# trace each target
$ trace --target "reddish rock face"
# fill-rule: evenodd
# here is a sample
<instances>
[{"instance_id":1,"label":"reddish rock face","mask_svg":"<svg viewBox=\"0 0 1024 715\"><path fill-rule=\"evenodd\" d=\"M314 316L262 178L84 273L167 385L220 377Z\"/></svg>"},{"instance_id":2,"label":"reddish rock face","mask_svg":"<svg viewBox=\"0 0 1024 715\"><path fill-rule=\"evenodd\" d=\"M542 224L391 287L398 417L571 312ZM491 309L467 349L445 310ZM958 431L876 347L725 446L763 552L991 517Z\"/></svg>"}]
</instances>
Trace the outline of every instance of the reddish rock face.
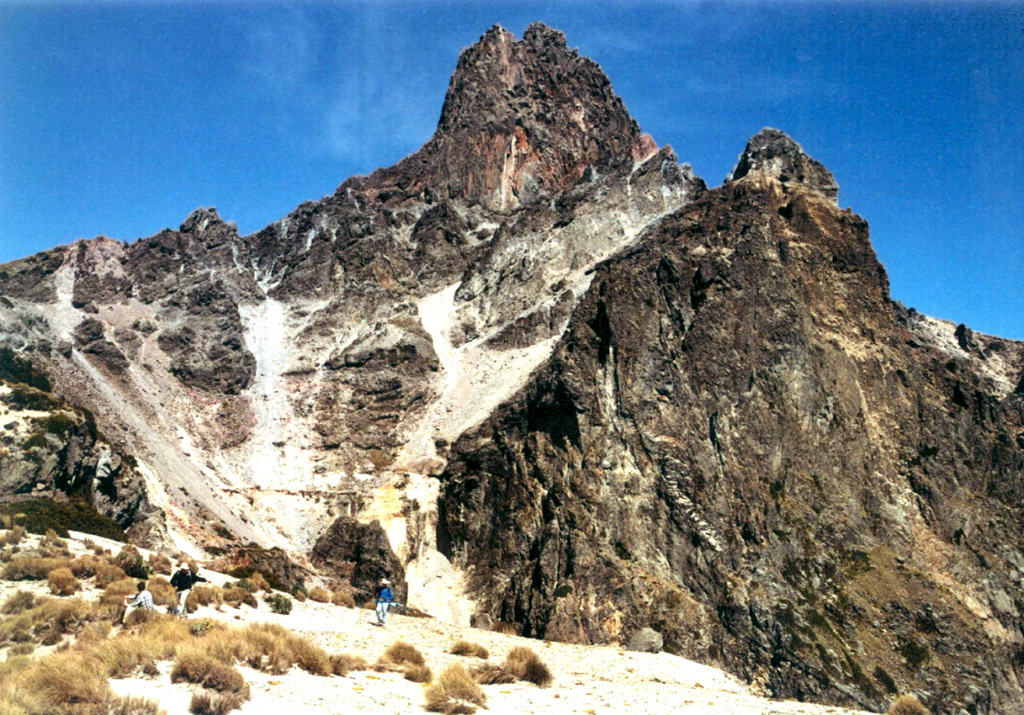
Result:
<instances>
[{"instance_id":1,"label":"reddish rock face","mask_svg":"<svg viewBox=\"0 0 1024 715\"><path fill-rule=\"evenodd\" d=\"M487 31L480 41L463 52L451 81L435 136L418 152L397 165L374 176L382 184L396 183L409 192L425 186L447 193L447 197L481 203L491 209L509 211L564 190L580 179L588 165L602 168L644 161L658 148L629 115L604 73L595 63L567 47L563 33L534 22L519 42L511 33L497 26Z\"/></svg>"}]
</instances>

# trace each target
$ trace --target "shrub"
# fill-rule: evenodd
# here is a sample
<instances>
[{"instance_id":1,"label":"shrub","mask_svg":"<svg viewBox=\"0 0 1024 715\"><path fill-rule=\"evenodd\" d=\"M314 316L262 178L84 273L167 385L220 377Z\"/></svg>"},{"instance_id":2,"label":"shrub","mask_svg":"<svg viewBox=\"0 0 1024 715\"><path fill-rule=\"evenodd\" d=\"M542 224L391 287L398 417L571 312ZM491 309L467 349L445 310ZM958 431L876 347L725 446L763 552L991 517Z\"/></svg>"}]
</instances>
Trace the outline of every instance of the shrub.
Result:
<instances>
[{"instance_id":1,"label":"shrub","mask_svg":"<svg viewBox=\"0 0 1024 715\"><path fill-rule=\"evenodd\" d=\"M351 671L367 669L368 665L367 661L360 656L351 655L342 653L330 655L330 663L332 672L336 675L343 676Z\"/></svg>"},{"instance_id":2,"label":"shrub","mask_svg":"<svg viewBox=\"0 0 1024 715\"><path fill-rule=\"evenodd\" d=\"M221 589L215 586L196 586L188 600L196 606L211 606L209 605L219 606L222 602Z\"/></svg>"},{"instance_id":3,"label":"shrub","mask_svg":"<svg viewBox=\"0 0 1024 715\"><path fill-rule=\"evenodd\" d=\"M93 555L86 555L74 559L70 562L69 567L75 577L81 579L94 577L98 565L103 562Z\"/></svg>"},{"instance_id":4,"label":"shrub","mask_svg":"<svg viewBox=\"0 0 1024 715\"><path fill-rule=\"evenodd\" d=\"M472 669L471 674L475 681L483 685L494 684L509 684L516 681L516 677L500 666L491 664L481 664Z\"/></svg>"},{"instance_id":5,"label":"shrub","mask_svg":"<svg viewBox=\"0 0 1024 715\"><path fill-rule=\"evenodd\" d=\"M32 608L36 602L35 596L30 591L18 590L0 605L0 614L9 615L15 615Z\"/></svg>"},{"instance_id":6,"label":"shrub","mask_svg":"<svg viewBox=\"0 0 1024 715\"><path fill-rule=\"evenodd\" d=\"M67 651L42 660L26 671L19 680L24 687L52 707L52 711L64 711L67 706L78 706L99 705L105 701L110 693L106 675L82 654L74 651Z\"/></svg>"},{"instance_id":7,"label":"shrub","mask_svg":"<svg viewBox=\"0 0 1024 715\"><path fill-rule=\"evenodd\" d=\"M104 711L105 715L163 715L165 712L160 706L158 702L145 698L137 696L113 696L108 702Z\"/></svg>"},{"instance_id":8,"label":"shrub","mask_svg":"<svg viewBox=\"0 0 1024 715\"><path fill-rule=\"evenodd\" d=\"M64 567L60 567L49 572L48 577L48 584L51 592L56 595L61 596L69 596L74 594L80 587L80 583L74 576L70 568Z\"/></svg>"},{"instance_id":9,"label":"shrub","mask_svg":"<svg viewBox=\"0 0 1024 715\"><path fill-rule=\"evenodd\" d=\"M81 631L76 642L79 644L97 643L107 639L112 627L109 621L95 621L87 624Z\"/></svg>"},{"instance_id":10,"label":"shrub","mask_svg":"<svg viewBox=\"0 0 1024 715\"><path fill-rule=\"evenodd\" d=\"M251 585L251 589L253 592L260 591L265 591L269 593L272 590L266 578L262 573L257 571L252 574L248 579Z\"/></svg>"},{"instance_id":11,"label":"shrub","mask_svg":"<svg viewBox=\"0 0 1024 715\"><path fill-rule=\"evenodd\" d=\"M404 679L418 683L429 683L432 678L432 671L427 665L408 665L404 671Z\"/></svg>"},{"instance_id":12,"label":"shrub","mask_svg":"<svg viewBox=\"0 0 1024 715\"><path fill-rule=\"evenodd\" d=\"M277 614L286 615L290 613L292 609L292 601L287 595L275 593L267 597L266 601L269 605L272 611Z\"/></svg>"},{"instance_id":13,"label":"shrub","mask_svg":"<svg viewBox=\"0 0 1024 715\"><path fill-rule=\"evenodd\" d=\"M290 634L289 646L294 656L296 664L304 670L314 675L325 676L333 673L330 657L326 651L305 638Z\"/></svg>"},{"instance_id":14,"label":"shrub","mask_svg":"<svg viewBox=\"0 0 1024 715\"><path fill-rule=\"evenodd\" d=\"M13 559L4 565L0 578L11 581L32 580L42 580L47 579L49 572L57 568L70 566L70 561L66 559L54 558L45 558L21 556Z\"/></svg>"},{"instance_id":15,"label":"shrub","mask_svg":"<svg viewBox=\"0 0 1024 715\"><path fill-rule=\"evenodd\" d=\"M880 666L875 668L875 669L873 674L877 682L882 685L886 692L890 694L896 694L898 691L898 687L896 682L889 674L889 673Z\"/></svg>"},{"instance_id":16,"label":"shrub","mask_svg":"<svg viewBox=\"0 0 1024 715\"><path fill-rule=\"evenodd\" d=\"M60 549L67 549L67 542L59 537L55 531L51 528L46 530L46 532L40 544L51 546Z\"/></svg>"},{"instance_id":17,"label":"shrub","mask_svg":"<svg viewBox=\"0 0 1024 715\"><path fill-rule=\"evenodd\" d=\"M475 657L485 659L489 658L489 652L484 646L464 640L460 640L452 646L449 652L455 655Z\"/></svg>"},{"instance_id":18,"label":"shrub","mask_svg":"<svg viewBox=\"0 0 1024 715\"><path fill-rule=\"evenodd\" d=\"M191 682L221 692L243 693L248 700L249 689L242 676L233 666L225 664L194 648L187 648L178 650L170 675L172 682Z\"/></svg>"},{"instance_id":19,"label":"shrub","mask_svg":"<svg viewBox=\"0 0 1024 715\"><path fill-rule=\"evenodd\" d=\"M177 593L173 586L171 586L168 580L162 577L151 578L147 583L147 586L151 593L154 601L154 605L160 607L173 607L177 605Z\"/></svg>"},{"instance_id":20,"label":"shrub","mask_svg":"<svg viewBox=\"0 0 1024 715\"><path fill-rule=\"evenodd\" d=\"M390 645L377 662L384 664L405 665L424 665L425 661L423 656L417 648L407 642L401 641L397 641Z\"/></svg>"},{"instance_id":21,"label":"shrub","mask_svg":"<svg viewBox=\"0 0 1024 715\"><path fill-rule=\"evenodd\" d=\"M189 712L193 715L226 715L232 711L240 708L247 698L243 698L239 693L214 694L204 691L193 694L189 707Z\"/></svg>"},{"instance_id":22,"label":"shrub","mask_svg":"<svg viewBox=\"0 0 1024 715\"><path fill-rule=\"evenodd\" d=\"M126 544L120 551L115 558L115 564L119 567L130 577L138 579L147 579L149 576L149 567L140 552L132 545Z\"/></svg>"},{"instance_id":23,"label":"shrub","mask_svg":"<svg viewBox=\"0 0 1024 715\"><path fill-rule=\"evenodd\" d=\"M20 525L15 525L2 537L0 537L0 545L10 545L14 546L19 545L22 540L26 537L27 533L25 528ZM8 514L7 518L10 520L11 518Z\"/></svg>"},{"instance_id":24,"label":"shrub","mask_svg":"<svg viewBox=\"0 0 1024 715\"><path fill-rule=\"evenodd\" d=\"M349 608L354 608L356 604L354 598L350 593L343 591L337 591L332 593L331 598L332 603L337 606L343 606Z\"/></svg>"},{"instance_id":25,"label":"shrub","mask_svg":"<svg viewBox=\"0 0 1024 715\"><path fill-rule=\"evenodd\" d=\"M893 703L887 711L888 715L930 715L929 712L914 695L900 695Z\"/></svg>"},{"instance_id":26,"label":"shrub","mask_svg":"<svg viewBox=\"0 0 1024 715\"><path fill-rule=\"evenodd\" d=\"M222 590L221 595L223 602L228 603L237 608L243 603L253 608L258 608L258 603L253 594L241 587L230 587Z\"/></svg>"},{"instance_id":27,"label":"shrub","mask_svg":"<svg viewBox=\"0 0 1024 715\"><path fill-rule=\"evenodd\" d=\"M321 587L315 587L309 591L309 598L315 602L324 603L330 602L331 598L331 594L325 589Z\"/></svg>"},{"instance_id":28,"label":"shrub","mask_svg":"<svg viewBox=\"0 0 1024 715\"><path fill-rule=\"evenodd\" d=\"M464 667L459 664L453 664L446 668L426 691L426 708L429 712L450 713L470 713L475 712L475 707L484 705L486 698L480 687L470 676Z\"/></svg>"},{"instance_id":29,"label":"shrub","mask_svg":"<svg viewBox=\"0 0 1024 715\"><path fill-rule=\"evenodd\" d=\"M20 643L10 647L8 653L8 657L23 655L30 655L36 649L36 645L32 643Z\"/></svg>"},{"instance_id":30,"label":"shrub","mask_svg":"<svg viewBox=\"0 0 1024 715\"><path fill-rule=\"evenodd\" d=\"M187 711L193 715L226 715L241 706L242 700L236 696L201 691L193 694Z\"/></svg>"},{"instance_id":31,"label":"shrub","mask_svg":"<svg viewBox=\"0 0 1024 715\"><path fill-rule=\"evenodd\" d=\"M168 557L162 554L154 552L150 555L149 562L149 566L151 573L170 575L172 571L172 562Z\"/></svg>"},{"instance_id":32,"label":"shrub","mask_svg":"<svg viewBox=\"0 0 1024 715\"><path fill-rule=\"evenodd\" d=\"M119 567L107 561L103 561L94 567L95 583L98 588L104 588L113 582L126 578L127 574Z\"/></svg>"},{"instance_id":33,"label":"shrub","mask_svg":"<svg viewBox=\"0 0 1024 715\"><path fill-rule=\"evenodd\" d=\"M125 596L133 596L138 593L137 586L137 580L125 577L111 582L107 584L99 600L101 604L111 607L119 607Z\"/></svg>"},{"instance_id":34,"label":"shrub","mask_svg":"<svg viewBox=\"0 0 1024 715\"><path fill-rule=\"evenodd\" d=\"M504 668L518 679L527 681L542 687L546 687L552 682L553 678L548 668L540 659L535 652L528 648L520 646L516 646L509 651L504 663Z\"/></svg>"}]
</instances>

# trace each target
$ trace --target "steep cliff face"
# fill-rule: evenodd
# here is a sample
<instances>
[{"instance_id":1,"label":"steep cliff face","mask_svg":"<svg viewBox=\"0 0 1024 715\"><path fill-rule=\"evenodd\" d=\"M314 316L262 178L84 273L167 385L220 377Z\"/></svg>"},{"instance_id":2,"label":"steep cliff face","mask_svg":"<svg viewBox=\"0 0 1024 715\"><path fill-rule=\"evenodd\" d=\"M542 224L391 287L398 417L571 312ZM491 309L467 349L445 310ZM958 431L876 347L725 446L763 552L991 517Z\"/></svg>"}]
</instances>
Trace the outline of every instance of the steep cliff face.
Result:
<instances>
[{"instance_id":1,"label":"steep cliff face","mask_svg":"<svg viewBox=\"0 0 1024 715\"><path fill-rule=\"evenodd\" d=\"M387 574L413 604L465 624L473 611L518 623L528 635L587 642L623 642L645 627L655 629L669 650L714 661L780 695L880 707L892 688L919 690L934 712L1019 713L1021 709L1024 447L1024 346L929 318L893 303L862 218L838 208L834 177L782 132L766 129L751 139L726 185L711 191L673 153L642 134L596 65L567 48L562 33L532 24L521 41L497 27L461 55L434 135L420 151L392 167L344 182L336 192L247 237L209 208L196 210L181 226L129 245L99 237L0 266L0 356L6 396L42 379L65 417L19 416L1 455L6 496L87 485L95 503L146 542L200 554L251 544L288 550L268 551L286 581L312 566L363 589Z\"/></svg>"},{"instance_id":2,"label":"steep cliff face","mask_svg":"<svg viewBox=\"0 0 1024 715\"><path fill-rule=\"evenodd\" d=\"M495 616L520 622L531 636L616 642L649 625L662 633L669 650L716 661L783 696L853 702L880 708L890 687L925 690L935 712L1021 712L1020 678L1022 542L1020 507L1024 402L1007 379L1023 368L1021 344L983 337L971 353L956 342L953 327L916 316L891 303L884 271L873 253L864 220L835 206L832 176L761 164L764 169L734 172L740 179L705 194L646 233L634 250L602 263L553 355L518 396L454 444L443 480L439 541L453 561L468 568L479 603ZM767 131L752 140L739 167L757 167L759 151L780 134ZM785 137L789 165L819 166Z\"/></svg>"}]
</instances>

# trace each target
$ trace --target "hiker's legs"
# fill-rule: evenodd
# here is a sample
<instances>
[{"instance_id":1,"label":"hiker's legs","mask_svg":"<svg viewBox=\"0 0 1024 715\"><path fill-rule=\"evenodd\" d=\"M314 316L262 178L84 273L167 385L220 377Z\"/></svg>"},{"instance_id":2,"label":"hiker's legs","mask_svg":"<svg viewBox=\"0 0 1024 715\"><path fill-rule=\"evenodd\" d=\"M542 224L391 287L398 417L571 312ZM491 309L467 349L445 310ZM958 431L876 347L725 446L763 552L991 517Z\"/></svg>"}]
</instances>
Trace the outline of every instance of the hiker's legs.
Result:
<instances>
[{"instance_id":1,"label":"hiker's legs","mask_svg":"<svg viewBox=\"0 0 1024 715\"><path fill-rule=\"evenodd\" d=\"M191 590L185 590L178 593L179 601L176 614L183 618L187 617L186 601Z\"/></svg>"},{"instance_id":2,"label":"hiker's legs","mask_svg":"<svg viewBox=\"0 0 1024 715\"><path fill-rule=\"evenodd\" d=\"M124 606L124 610L121 616L120 621L122 625L126 623L131 612L136 609L136 606L132 604L128 604Z\"/></svg>"},{"instance_id":3,"label":"hiker's legs","mask_svg":"<svg viewBox=\"0 0 1024 715\"><path fill-rule=\"evenodd\" d=\"M384 624L388 610L389 604L386 602L381 601L377 603L376 612L379 624Z\"/></svg>"}]
</instances>

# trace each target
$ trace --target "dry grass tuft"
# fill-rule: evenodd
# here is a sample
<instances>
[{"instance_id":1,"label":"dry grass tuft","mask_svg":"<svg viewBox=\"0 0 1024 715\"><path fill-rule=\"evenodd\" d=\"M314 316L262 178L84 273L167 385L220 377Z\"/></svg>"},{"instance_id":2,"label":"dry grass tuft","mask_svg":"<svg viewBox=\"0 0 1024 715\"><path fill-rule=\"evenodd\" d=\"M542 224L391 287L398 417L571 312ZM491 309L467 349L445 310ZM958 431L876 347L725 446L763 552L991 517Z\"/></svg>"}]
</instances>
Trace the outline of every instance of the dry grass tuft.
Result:
<instances>
[{"instance_id":1,"label":"dry grass tuft","mask_svg":"<svg viewBox=\"0 0 1024 715\"><path fill-rule=\"evenodd\" d=\"M32 608L36 602L35 597L30 591L19 590L5 600L0 609L0 614L7 615L16 615Z\"/></svg>"},{"instance_id":2,"label":"dry grass tuft","mask_svg":"<svg viewBox=\"0 0 1024 715\"><path fill-rule=\"evenodd\" d=\"M330 661L332 672L336 675L343 676L352 671L365 670L369 667L367 662L363 657L343 653L330 655Z\"/></svg>"},{"instance_id":3,"label":"dry grass tuft","mask_svg":"<svg viewBox=\"0 0 1024 715\"><path fill-rule=\"evenodd\" d=\"M204 691L193 695L190 702L189 711L192 715L226 715L234 710L239 709L247 699L236 693L217 694Z\"/></svg>"},{"instance_id":4,"label":"dry grass tuft","mask_svg":"<svg viewBox=\"0 0 1024 715\"><path fill-rule=\"evenodd\" d=\"M20 643L10 647L8 651L8 656L10 657L22 655L29 655L35 651L36 647L35 643Z\"/></svg>"},{"instance_id":5,"label":"dry grass tuft","mask_svg":"<svg viewBox=\"0 0 1024 715\"><path fill-rule=\"evenodd\" d=\"M97 621L88 624L82 629L76 642L81 646L91 643L98 643L107 639L112 628L111 624L107 621Z\"/></svg>"},{"instance_id":6,"label":"dry grass tuft","mask_svg":"<svg viewBox=\"0 0 1024 715\"><path fill-rule=\"evenodd\" d=\"M550 671L533 650L522 646L516 646L509 651L504 663L504 668L518 679L533 683L541 687L547 687L552 682L553 677Z\"/></svg>"},{"instance_id":7,"label":"dry grass tuft","mask_svg":"<svg viewBox=\"0 0 1024 715\"><path fill-rule=\"evenodd\" d=\"M928 711L915 695L900 695L893 703L887 712L887 715L931 715Z\"/></svg>"},{"instance_id":8,"label":"dry grass tuft","mask_svg":"<svg viewBox=\"0 0 1024 715\"><path fill-rule=\"evenodd\" d=\"M135 696L128 696L120 697L114 696L107 702L105 711L103 710L104 715L165 715L166 711L162 710L157 702L149 699Z\"/></svg>"},{"instance_id":9,"label":"dry grass tuft","mask_svg":"<svg viewBox=\"0 0 1024 715\"><path fill-rule=\"evenodd\" d=\"M408 665L404 671L404 679L418 683L430 683L432 679L432 671L427 665Z\"/></svg>"},{"instance_id":10,"label":"dry grass tuft","mask_svg":"<svg viewBox=\"0 0 1024 715\"><path fill-rule=\"evenodd\" d=\"M337 591L332 593L331 598L332 603L337 606L343 606L349 608L355 608L355 601L353 597L350 593L343 591Z\"/></svg>"},{"instance_id":11,"label":"dry grass tuft","mask_svg":"<svg viewBox=\"0 0 1024 715\"><path fill-rule=\"evenodd\" d=\"M191 682L216 691L242 694L246 700L249 696L249 688L244 679L235 667L224 663L206 654L197 648L190 647L180 649L177 654L170 675L172 682Z\"/></svg>"},{"instance_id":12,"label":"dry grass tuft","mask_svg":"<svg viewBox=\"0 0 1024 715\"><path fill-rule=\"evenodd\" d=\"M460 664L453 664L446 668L426 691L426 710L430 712L447 713L474 713L477 706L483 706L486 698L481 688L472 678L466 669Z\"/></svg>"},{"instance_id":13,"label":"dry grass tuft","mask_svg":"<svg viewBox=\"0 0 1024 715\"><path fill-rule=\"evenodd\" d=\"M68 596L72 595L79 590L80 584L73 574L70 568L66 567L59 567L49 572L48 577L48 584L51 592L58 596Z\"/></svg>"},{"instance_id":14,"label":"dry grass tuft","mask_svg":"<svg viewBox=\"0 0 1024 715\"><path fill-rule=\"evenodd\" d=\"M482 645L464 640L460 640L452 646L449 652L455 655L474 657L485 659L489 658L489 651Z\"/></svg>"},{"instance_id":15,"label":"dry grass tuft","mask_svg":"<svg viewBox=\"0 0 1024 715\"><path fill-rule=\"evenodd\" d=\"M494 664L481 664L472 669L471 674L475 681L482 685L499 684L509 684L515 682L517 678L502 667Z\"/></svg>"},{"instance_id":16,"label":"dry grass tuft","mask_svg":"<svg viewBox=\"0 0 1024 715\"><path fill-rule=\"evenodd\" d=\"M27 533L26 529L22 526L18 525L14 525L7 533L0 537L0 546L17 546L26 537Z\"/></svg>"},{"instance_id":17,"label":"dry grass tuft","mask_svg":"<svg viewBox=\"0 0 1024 715\"><path fill-rule=\"evenodd\" d=\"M176 591L166 578L160 577L156 577L150 579L147 583L147 587L153 598L155 607L172 607L177 605L177 598Z\"/></svg>"},{"instance_id":18,"label":"dry grass tuft","mask_svg":"<svg viewBox=\"0 0 1024 715\"><path fill-rule=\"evenodd\" d=\"M326 651L310 641L294 634L289 633L289 646L294 656L296 664L301 668L314 675L324 676L331 675L333 671L330 656Z\"/></svg>"},{"instance_id":19,"label":"dry grass tuft","mask_svg":"<svg viewBox=\"0 0 1024 715\"><path fill-rule=\"evenodd\" d=\"M169 575L172 573L172 562L167 556L157 553L151 553L148 563L150 567L151 573Z\"/></svg>"},{"instance_id":20,"label":"dry grass tuft","mask_svg":"<svg viewBox=\"0 0 1024 715\"><path fill-rule=\"evenodd\" d=\"M94 567L95 585L99 588L104 588L114 582L128 578L127 574L119 567L108 561L103 560Z\"/></svg>"},{"instance_id":21,"label":"dry grass tuft","mask_svg":"<svg viewBox=\"0 0 1024 715\"><path fill-rule=\"evenodd\" d=\"M251 592L243 588L235 586L222 589L221 593L221 597L224 602L237 608L244 604L254 608L258 608L258 602Z\"/></svg>"},{"instance_id":22,"label":"dry grass tuft","mask_svg":"<svg viewBox=\"0 0 1024 715\"><path fill-rule=\"evenodd\" d=\"M92 661L81 653L69 650L39 661L35 666L24 671L19 679L22 686L59 712L72 705L98 705L106 701L110 693L106 676Z\"/></svg>"},{"instance_id":23,"label":"dry grass tuft","mask_svg":"<svg viewBox=\"0 0 1024 715\"><path fill-rule=\"evenodd\" d=\"M223 601L222 592L220 588L215 586L196 586L193 590L189 598L189 602L195 606L211 606L218 607Z\"/></svg>"},{"instance_id":24,"label":"dry grass tuft","mask_svg":"<svg viewBox=\"0 0 1024 715\"><path fill-rule=\"evenodd\" d=\"M268 582L261 572L257 571L247 578L254 592L263 590L269 594L272 590Z\"/></svg>"},{"instance_id":25,"label":"dry grass tuft","mask_svg":"<svg viewBox=\"0 0 1024 715\"><path fill-rule=\"evenodd\" d=\"M63 567L70 567L71 561L65 558L43 558L31 556L19 556L6 563L0 573L0 578L11 581L34 580L45 580L52 570Z\"/></svg>"},{"instance_id":26,"label":"dry grass tuft","mask_svg":"<svg viewBox=\"0 0 1024 715\"><path fill-rule=\"evenodd\" d=\"M423 656L419 650L409 643L402 641L396 641L390 646L378 660L378 663L384 665L424 665L425 661Z\"/></svg>"},{"instance_id":27,"label":"dry grass tuft","mask_svg":"<svg viewBox=\"0 0 1024 715\"><path fill-rule=\"evenodd\" d=\"M309 591L309 598L314 601L320 603L328 603L331 599L331 594L325 589L321 587L315 587Z\"/></svg>"}]
</instances>

